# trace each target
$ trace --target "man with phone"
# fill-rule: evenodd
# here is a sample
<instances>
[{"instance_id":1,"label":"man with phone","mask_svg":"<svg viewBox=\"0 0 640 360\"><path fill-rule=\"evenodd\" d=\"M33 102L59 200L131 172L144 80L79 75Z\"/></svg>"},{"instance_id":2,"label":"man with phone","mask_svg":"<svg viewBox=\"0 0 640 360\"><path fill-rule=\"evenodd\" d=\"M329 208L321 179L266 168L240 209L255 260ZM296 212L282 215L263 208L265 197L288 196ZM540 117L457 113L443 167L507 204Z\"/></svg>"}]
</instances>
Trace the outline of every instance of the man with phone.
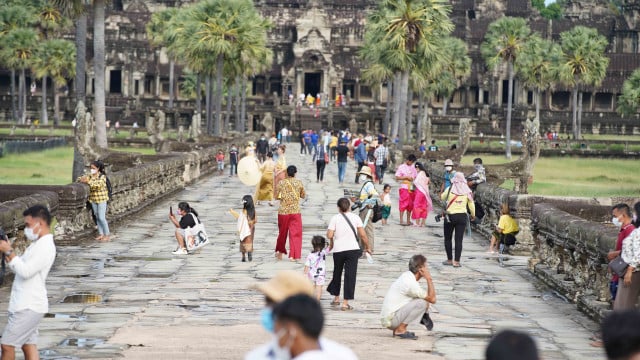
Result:
<instances>
[{"instance_id":1,"label":"man with phone","mask_svg":"<svg viewBox=\"0 0 640 360\"><path fill-rule=\"evenodd\" d=\"M5 240L0 242L0 250L6 257L6 261L15 274L8 310L8 321L1 338L2 360L15 359L15 348L20 347L24 354L25 359L36 359L40 356L37 349L38 331L39 323L48 311L48 301L45 281L56 256L56 250L53 237L50 231L51 215L47 208L41 205L34 205L23 212L25 225L24 234L30 244L21 256L17 256L13 251L10 243Z\"/></svg>"}]
</instances>

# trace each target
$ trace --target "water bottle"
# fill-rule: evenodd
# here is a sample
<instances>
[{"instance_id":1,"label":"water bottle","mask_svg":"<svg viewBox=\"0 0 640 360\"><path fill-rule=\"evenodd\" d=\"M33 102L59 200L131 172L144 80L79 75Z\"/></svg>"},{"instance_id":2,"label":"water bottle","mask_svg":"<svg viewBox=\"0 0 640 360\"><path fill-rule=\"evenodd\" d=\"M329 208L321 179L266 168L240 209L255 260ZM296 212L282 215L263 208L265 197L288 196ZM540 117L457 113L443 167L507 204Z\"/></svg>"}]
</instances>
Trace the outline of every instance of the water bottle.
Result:
<instances>
[{"instance_id":1,"label":"water bottle","mask_svg":"<svg viewBox=\"0 0 640 360\"><path fill-rule=\"evenodd\" d=\"M374 262L372 257L370 253L369 252L365 252L365 254L367 261L369 264L373 264Z\"/></svg>"}]
</instances>

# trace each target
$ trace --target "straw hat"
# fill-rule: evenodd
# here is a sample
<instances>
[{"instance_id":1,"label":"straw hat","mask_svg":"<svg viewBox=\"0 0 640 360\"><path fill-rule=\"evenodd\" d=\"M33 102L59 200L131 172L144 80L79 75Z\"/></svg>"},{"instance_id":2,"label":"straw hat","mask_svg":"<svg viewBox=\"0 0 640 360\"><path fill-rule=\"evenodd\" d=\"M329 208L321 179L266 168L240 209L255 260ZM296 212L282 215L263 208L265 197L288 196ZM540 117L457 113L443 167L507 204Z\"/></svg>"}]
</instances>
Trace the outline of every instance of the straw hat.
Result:
<instances>
[{"instance_id":1,"label":"straw hat","mask_svg":"<svg viewBox=\"0 0 640 360\"><path fill-rule=\"evenodd\" d=\"M452 160L450 159L446 159L444 163L444 166L452 166L454 165Z\"/></svg>"},{"instance_id":2,"label":"straw hat","mask_svg":"<svg viewBox=\"0 0 640 360\"><path fill-rule=\"evenodd\" d=\"M271 279L269 281L253 285L252 288L257 289L275 302L278 303L291 296L299 294L305 294L313 297L314 289L311 283L301 272L286 270L279 272Z\"/></svg>"},{"instance_id":3,"label":"straw hat","mask_svg":"<svg viewBox=\"0 0 640 360\"><path fill-rule=\"evenodd\" d=\"M368 176L372 178L373 178L372 171L371 173L371 168L368 166L363 166L359 172L357 173L358 175L363 174Z\"/></svg>"}]
</instances>

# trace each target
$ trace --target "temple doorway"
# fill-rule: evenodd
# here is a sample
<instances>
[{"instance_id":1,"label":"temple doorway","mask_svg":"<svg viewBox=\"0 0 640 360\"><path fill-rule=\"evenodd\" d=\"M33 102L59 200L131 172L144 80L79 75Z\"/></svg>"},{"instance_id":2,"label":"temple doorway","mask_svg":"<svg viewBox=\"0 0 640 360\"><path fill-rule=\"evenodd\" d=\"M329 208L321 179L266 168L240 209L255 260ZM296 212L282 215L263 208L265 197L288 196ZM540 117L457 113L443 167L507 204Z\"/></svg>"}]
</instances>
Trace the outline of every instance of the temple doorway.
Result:
<instances>
[{"instance_id":1,"label":"temple doorway","mask_svg":"<svg viewBox=\"0 0 640 360\"><path fill-rule=\"evenodd\" d=\"M304 94L310 94L314 97L321 92L321 85L322 75L321 71L316 73L305 73L304 84Z\"/></svg>"}]
</instances>

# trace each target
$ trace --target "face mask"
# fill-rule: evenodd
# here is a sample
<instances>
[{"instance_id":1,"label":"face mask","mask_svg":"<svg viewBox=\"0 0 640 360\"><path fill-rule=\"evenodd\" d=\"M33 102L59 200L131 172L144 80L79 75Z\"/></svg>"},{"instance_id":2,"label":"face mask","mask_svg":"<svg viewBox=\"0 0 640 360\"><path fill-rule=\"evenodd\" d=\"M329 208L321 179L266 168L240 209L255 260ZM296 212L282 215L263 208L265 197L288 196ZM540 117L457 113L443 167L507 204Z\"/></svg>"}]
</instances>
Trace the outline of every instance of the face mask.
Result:
<instances>
[{"instance_id":1,"label":"face mask","mask_svg":"<svg viewBox=\"0 0 640 360\"><path fill-rule=\"evenodd\" d=\"M622 224L618 219L617 217L613 217L612 219L612 223L617 227L619 228L623 225Z\"/></svg>"},{"instance_id":2,"label":"face mask","mask_svg":"<svg viewBox=\"0 0 640 360\"><path fill-rule=\"evenodd\" d=\"M282 329L279 333L274 335L274 345L272 348L274 356L274 359L283 360L291 360L291 354L290 350L295 336L295 330L291 330L291 333L284 346L281 347L279 344L279 339L286 334L286 330Z\"/></svg>"},{"instance_id":3,"label":"face mask","mask_svg":"<svg viewBox=\"0 0 640 360\"><path fill-rule=\"evenodd\" d=\"M448 172L450 172L452 170L452 166L445 166L445 170Z\"/></svg>"},{"instance_id":4,"label":"face mask","mask_svg":"<svg viewBox=\"0 0 640 360\"><path fill-rule=\"evenodd\" d=\"M90 172L93 176L94 175L99 171L96 169L91 169Z\"/></svg>"},{"instance_id":5,"label":"face mask","mask_svg":"<svg viewBox=\"0 0 640 360\"><path fill-rule=\"evenodd\" d=\"M368 180L368 176L364 175L360 175L359 177L359 181L362 182L366 181Z\"/></svg>"},{"instance_id":6,"label":"face mask","mask_svg":"<svg viewBox=\"0 0 640 360\"><path fill-rule=\"evenodd\" d=\"M274 323L272 313L272 309L267 307L262 310L260 314L261 318L261 323L262 325L268 332L272 333L274 330Z\"/></svg>"},{"instance_id":7,"label":"face mask","mask_svg":"<svg viewBox=\"0 0 640 360\"><path fill-rule=\"evenodd\" d=\"M24 232L25 237L30 241L34 241L38 239L40 237L34 232L34 228L29 227L25 227Z\"/></svg>"}]
</instances>

